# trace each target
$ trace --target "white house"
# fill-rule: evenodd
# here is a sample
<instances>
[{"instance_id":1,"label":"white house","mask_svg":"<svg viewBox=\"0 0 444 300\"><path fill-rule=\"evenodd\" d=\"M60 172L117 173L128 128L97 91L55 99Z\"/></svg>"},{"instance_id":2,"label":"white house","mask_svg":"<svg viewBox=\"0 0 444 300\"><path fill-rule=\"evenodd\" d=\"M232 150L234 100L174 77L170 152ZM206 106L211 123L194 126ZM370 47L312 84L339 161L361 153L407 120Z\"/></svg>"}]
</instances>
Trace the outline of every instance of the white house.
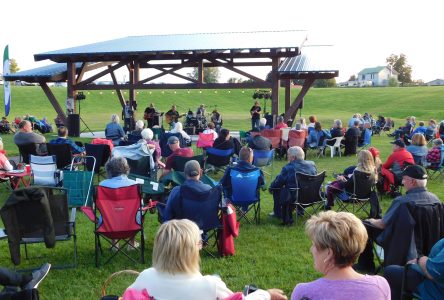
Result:
<instances>
[{"instance_id":1,"label":"white house","mask_svg":"<svg viewBox=\"0 0 444 300\"><path fill-rule=\"evenodd\" d=\"M426 85L431 86L439 86L444 85L444 79L436 79L434 80L433 80L429 82L426 83Z\"/></svg>"},{"instance_id":2,"label":"white house","mask_svg":"<svg viewBox=\"0 0 444 300\"><path fill-rule=\"evenodd\" d=\"M371 81L373 86L388 86L390 78L394 78L398 81L398 72L386 66L377 66L379 67L370 68L366 68L359 72L358 75L358 82L367 82Z\"/></svg>"}]
</instances>

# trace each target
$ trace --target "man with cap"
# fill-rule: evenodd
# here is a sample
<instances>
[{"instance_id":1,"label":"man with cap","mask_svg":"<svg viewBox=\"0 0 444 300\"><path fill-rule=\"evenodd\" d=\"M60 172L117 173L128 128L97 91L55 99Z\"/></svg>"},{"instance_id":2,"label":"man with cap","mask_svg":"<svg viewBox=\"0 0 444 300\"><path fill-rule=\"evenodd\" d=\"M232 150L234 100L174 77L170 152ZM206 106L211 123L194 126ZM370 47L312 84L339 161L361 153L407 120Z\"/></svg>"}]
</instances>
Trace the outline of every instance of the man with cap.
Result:
<instances>
[{"instance_id":1,"label":"man with cap","mask_svg":"<svg viewBox=\"0 0 444 300\"><path fill-rule=\"evenodd\" d=\"M181 203L181 199L186 193L186 197L193 198L194 195L196 199L202 199L201 195L207 193L211 188L211 186L203 183L200 180L202 173L199 162L195 160L190 160L185 164L184 171L186 178L185 182L181 186L177 186L173 188L169 196L167 201L166 206L164 217L164 222L173 219L180 219L182 215L181 211L183 203ZM198 206L198 201L192 201L195 202Z\"/></svg>"},{"instance_id":2,"label":"man with cap","mask_svg":"<svg viewBox=\"0 0 444 300\"><path fill-rule=\"evenodd\" d=\"M428 192L426 188L427 182L427 172L422 166L416 165L411 165L406 167L402 173L402 182L406 190L406 195L395 198L382 219L369 219L364 222L369 236L366 248L359 258L357 269L372 271L374 268L373 255L371 241L376 239L378 235L383 234L384 230L389 228L393 223L401 205L407 203L411 203L415 205L423 205L441 203L441 202L435 194Z\"/></svg>"},{"instance_id":3,"label":"man with cap","mask_svg":"<svg viewBox=\"0 0 444 300\"><path fill-rule=\"evenodd\" d=\"M193 157L194 155L193 149L188 147L184 148L180 147L179 139L175 136L170 136L172 137L169 137L167 142L172 152L173 153L169 156L168 156L166 160L165 169L163 170L162 177L168 174L171 170L173 165L174 159L175 156L188 157Z\"/></svg>"},{"instance_id":4,"label":"man with cap","mask_svg":"<svg viewBox=\"0 0 444 300\"><path fill-rule=\"evenodd\" d=\"M382 165L381 172L385 179L384 182L384 190L388 192L390 191L390 185L395 185L397 178L400 182L401 171L405 168L406 165L411 165L415 164L414 159L411 153L406 150L405 143L400 139L398 139L390 143L393 144L393 151L391 155L387 158L386 162Z\"/></svg>"}]
</instances>

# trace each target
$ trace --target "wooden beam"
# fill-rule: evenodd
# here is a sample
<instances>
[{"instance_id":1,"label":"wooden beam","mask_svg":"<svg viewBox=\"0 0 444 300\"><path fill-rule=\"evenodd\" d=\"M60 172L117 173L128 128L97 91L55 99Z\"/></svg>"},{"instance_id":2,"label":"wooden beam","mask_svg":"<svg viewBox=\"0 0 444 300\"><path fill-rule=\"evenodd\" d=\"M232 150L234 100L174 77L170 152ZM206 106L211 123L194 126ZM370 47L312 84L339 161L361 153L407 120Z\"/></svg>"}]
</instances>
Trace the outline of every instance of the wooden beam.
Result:
<instances>
[{"instance_id":1,"label":"wooden beam","mask_svg":"<svg viewBox=\"0 0 444 300\"><path fill-rule=\"evenodd\" d=\"M279 80L277 72L278 71L279 63L279 58L277 57L273 57L272 62L272 77L271 75L272 83L272 115L276 117L279 113Z\"/></svg>"},{"instance_id":2,"label":"wooden beam","mask_svg":"<svg viewBox=\"0 0 444 300\"><path fill-rule=\"evenodd\" d=\"M78 75L76 80L76 84L80 82L82 79L87 70L86 68L89 63L84 62L83 64L82 62L82 65L80 69L79 75Z\"/></svg>"},{"instance_id":3,"label":"wooden beam","mask_svg":"<svg viewBox=\"0 0 444 300\"><path fill-rule=\"evenodd\" d=\"M92 82L97 79L109 74L111 72L109 71L114 71L118 69L127 64L127 62L119 62L119 63L113 66L112 66L105 70L96 74L89 78L84 80L84 81L78 83L78 85L85 85Z\"/></svg>"},{"instance_id":4,"label":"wooden beam","mask_svg":"<svg viewBox=\"0 0 444 300\"><path fill-rule=\"evenodd\" d=\"M124 96L121 90L117 88L115 90L119 100L122 107L123 108L125 104L125 101ZM110 74L112 78L115 87L116 85L117 87L118 83L116 77L114 73L114 71L110 71ZM108 66L109 69L112 67Z\"/></svg>"},{"instance_id":5,"label":"wooden beam","mask_svg":"<svg viewBox=\"0 0 444 300\"><path fill-rule=\"evenodd\" d=\"M288 110L286 110L284 117L285 121L296 116L297 111L301 105L304 97L310 88L313 83L315 79L314 78L310 78L305 80L302 88L295 100L292 104Z\"/></svg>"},{"instance_id":6,"label":"wooden beam","mask_svg":"<svg viewBox=\"0 0 444 300\"><path fill-rule=\"evenodd\" d=\"M271 89L272 85L268 82L244 82L240 83L203 83L193 84L189 83L181 84L136 84L132 87L138 90L157 89L155 90L164 89ZM86 85L78 86L79 89L84 90L109 90L120 89L124 90L130 88L130 84L116 84L112 85Z\"/></svg>"},{"instance_id":7,"label":"wooden beam","mask_svg":"<svg viewBox=\"0 0 444 300\"><path fill-rule=\"evenodd\" d=\"M253 75L236 68L232 67L229 63L223 63L219 61L215 60L210 60L217 66L223 67L225 68L239 74L244 76L255 81L259 82L263 82L266 81L262 79Z\"/></svg>"},{"instance_id":8,"label":"wooden beam","mask_svg":"<svg viewBox=\"0 0 444 300\"><path fill-rule=\"evenodd\" d=\"M199 83L203 83L204 81L204 77L203 62L201 59L198 63L198 81Z\"/></svg>"},{"instance_id":9,"label":"wooden beam","mask_svg":"<svg viewBox=\"0 0 444 300\"><path fill-rule=\"evenodd\" d=\"M76 72L75 63L71 62L67 62L67 98L72 98L74 103L74 108L73 113L77 113L77 107L75 99L76 89L75 91L76 76Z\"/></svg>"},{"instance_id":10,"label":"wooden beam","mask_svg":"<svg viewBox=\"0 0 444 300\"><path fill-rule=\"evenodd\" d=\"M54 108L57 114L62 120L64 124L66 124L67 118L64 111L63 110L56 98L48 86L47 83L42 81L41 83L40 81L40 85L48 99Z\"/></svg>"}]
</instances>

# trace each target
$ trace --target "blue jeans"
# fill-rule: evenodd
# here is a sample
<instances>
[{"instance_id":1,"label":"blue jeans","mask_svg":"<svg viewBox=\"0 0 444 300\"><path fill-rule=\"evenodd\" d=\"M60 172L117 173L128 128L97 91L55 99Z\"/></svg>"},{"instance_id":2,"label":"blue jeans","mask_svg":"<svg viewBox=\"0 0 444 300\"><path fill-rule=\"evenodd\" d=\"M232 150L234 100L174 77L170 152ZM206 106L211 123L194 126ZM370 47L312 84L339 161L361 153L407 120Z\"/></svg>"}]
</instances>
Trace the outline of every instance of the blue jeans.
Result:
<instances>
[{"instance_id":1,"label":"blue jeans","mask_svg":"<svg viewBox=\"0 0 444 300\"><path fill-rule=\"evenodd\" d=\"M251 119L252 130L257 129L255 128L259 128L259 119Z\"/></svg>"}]
</instances>

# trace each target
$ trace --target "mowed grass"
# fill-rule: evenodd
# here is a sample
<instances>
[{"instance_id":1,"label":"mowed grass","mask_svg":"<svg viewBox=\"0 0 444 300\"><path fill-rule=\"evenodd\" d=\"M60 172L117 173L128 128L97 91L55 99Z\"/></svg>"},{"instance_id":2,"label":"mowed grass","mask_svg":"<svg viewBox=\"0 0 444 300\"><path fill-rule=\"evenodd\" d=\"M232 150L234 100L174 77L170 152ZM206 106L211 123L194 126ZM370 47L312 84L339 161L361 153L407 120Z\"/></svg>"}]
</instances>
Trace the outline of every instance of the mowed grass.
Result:
<instances>
[{"instance_id":1,"label":"mowed grass","mask_svg":"<svg viewBox=\"0 0 444 300\"><path fill-rule=\"evenodd\" d=\"M268 217L268 213L272 211L272 198L268 192L261 192L261 225L251 225L241 222L240 236L235 241L236 255L232 257L214 259L203 253L201 257L201 266L203 274L219 274L231 290L241 290L244 284L253 283L263 288L280 287L289 295L297 283L309 281L322 276L314 271L312 258L309 250L310 242L304 234L303 223L300 221L292 227L279 227L279 221ZM444 87L422 87L416 88L314 89L310 90L305 99L302 116L316 115L327 129L335 118L342 119L344 123L356 112L366 112L376 115L393 116L399 126L406 116L413 115L417 117L417 121L432 118L439 120L444 118L440 109L444 92ZM151 265L151 254L154 235L159 223L155 215L147 215L145 220L146 246L146 265L132 263L122 257L105 266L98 268L94 267L94 244L93 225L79 212L77 218L78 251L79 263L76 269L52 270L39 289L43 299L98 299L103 281L112 273L124 269L143 270ZM250 125L248 112L254 100L251 97L253 90L215 90L189 91L156 90L152 91L139 91L137 98L139 106L138 116L142 114L148 103L153 102L161 111L165 111L174 103L178 105L181 113L190 108L194 111L200 103L205 103L208 107L216 105L223 117L225 127L235 130L248 130ZM81 103L81 116L93 130L103 130L112 113L120 113L119 103L116 96L109 91L99 92L86 93L87 99ZM46 116L52 120L55 116L55 112L39 87L13 87L11 118L29 113L40 118ZM71 243L57 243L55 250L48 250L38 244L30 247L30 255L35 258L28 261L24 260L20 267L36 266L48 260L54 263L64 263L71 259ZM308 159L315 161L319 171L326 170L330 182L334 171L339 172L348 166L356 164L356 157L315 158L313 153L309 153ZM384 135L373 137L372 144L378 148L384 161L391 151L390 139ZM135 278L126 276L112 282L107 290L110 293L121 293ZM0 266L12 267L6 241L0 241ZM12 140L12 135L1 135L9 155L17 155L18 151ZM443 199L442 181L437 180L429 182L429 189ZM63 107L67 89L53 87L53 91ZM285 161L275 160L273 177L279 172ZM385 211L390 204L391 199L383 198L382 205ZM0 204L6 199L7 193L2 189ZM292 89L292 99L296 97L298 89ZM283 104L283 90L280 100ZM269 100L266 109L270 110ZM217 174L215 178L220 178L221 174ZM49 140L52 134L47 134ZM271 182L268 175L267 182Z\"/></svg>"}]
</instances>

